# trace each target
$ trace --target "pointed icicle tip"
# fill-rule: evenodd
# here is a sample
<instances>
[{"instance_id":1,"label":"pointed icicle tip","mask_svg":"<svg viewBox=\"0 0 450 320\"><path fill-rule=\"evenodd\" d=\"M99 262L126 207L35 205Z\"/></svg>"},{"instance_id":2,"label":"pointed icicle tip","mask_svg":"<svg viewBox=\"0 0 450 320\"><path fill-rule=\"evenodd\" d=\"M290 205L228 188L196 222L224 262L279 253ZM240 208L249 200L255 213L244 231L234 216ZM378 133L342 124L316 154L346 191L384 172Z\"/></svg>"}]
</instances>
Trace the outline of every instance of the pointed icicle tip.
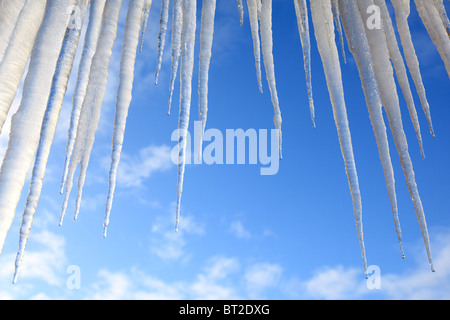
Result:
<instances>
[{"instance_id":1,"label":"pointed icicle tip","mask_svg":"<svg viewBox=\"0 0 450 320\"><path fill-rule=\"evenodd\" d=\"M16 270L14 274L14 275L13 279L12 284L17 284L18 277L17 270Z\"/></svg>"}]
</instances>

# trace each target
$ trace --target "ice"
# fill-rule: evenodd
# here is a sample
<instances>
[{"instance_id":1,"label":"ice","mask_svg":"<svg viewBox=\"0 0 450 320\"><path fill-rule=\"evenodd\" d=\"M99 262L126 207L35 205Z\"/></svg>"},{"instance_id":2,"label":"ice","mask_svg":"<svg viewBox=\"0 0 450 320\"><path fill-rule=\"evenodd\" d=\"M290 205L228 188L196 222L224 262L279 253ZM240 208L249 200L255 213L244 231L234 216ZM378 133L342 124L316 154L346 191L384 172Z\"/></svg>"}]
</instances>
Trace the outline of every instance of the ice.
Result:
<instances>
[{"instance_id":1,"label":"ice","mask_svg":"<svg viewBox=\"0 0 450 320\"><path fill-rule=\"evenodd\" d=\"M165 45L165 40L167 28L169 11L169 5L170 1L168 0L162 0L161 3L161 8L160 27L158 39L158 48L157 65L155 79L155 84L159 83L158 82L159 73L161 69L161 66L163 57L163 53Z\"/></svg>"},{"instance_id":2,"label":"ice","mask_svg":"<svg viewBox=\"0 0 450 320\"><path fill-rule=\"evenodd\" d=\"M134 68L136 57L136 53L139 42L139 38L141 26L139 17L144 9L144 0L130 1L128 10L123 39L122 53L120 66L119 79L119 83L117 95L116 109L112 142L111 164L109 174L109 185L105 213L103 236L106 237L112 205L120 156L123 144L127 117L129 108L132 98L132 91L134 76Z\"/></svg>"},{"instance_id":3,"label":"ice","mask_svg":"<svg viewBox=\"0 0 450 320\"><path fill-rule=\"evenodd\" d=\"M280 160L282 157L282 133L281 128L282 122L281 113L276 86L275 71L273 54L272 49L273 49L272 26L272 0L263 0L261 10L261 42L264 64L269 88L271 93L272 103L274 107L274 118L275 128L277 129L278 137L278 149Z\"/></svg>"},{"instance_id":4,"label":"ice","mask_svg":"<svg viewBox=\"0 0 450 320\"><path fill-rule=\"evenodd\" d=\"M394 67L396 76L405 98L412 123L415 131L422 157L425 158L420 126L416 109L408 78L407 71L398 44L394 29L392 23L385 1L381 0L375 0L375 4L379 6L383 23L383 30L385 34L390 58Z\"/></svg>"},{"instance_id":5,"label":"ice","mask_svg":"<svg viewBox=\"0 0 450 320\"><path fill-rule=\"evenodd\" d=\"M404 257L404 252L402 244L402 237L398 214L397 198L395 188L395 181L385 124L382 112L382 104L374 69L373 62L366 33L358 30L364 30L363 21L359 15L358 7L353 0L340 0L339 4L342 9L341 16L346 34L349 47L353 55L358 68L365 96L367 106L376 141L385 179L393 215L394 222L402 257Z\"/></svg>"},{"instance_id":6,"label":"ice","mask_svg":"<svg viewBox=\"0 0 450 320\"><path fill-rule=\"evenodd\" d=\"M14 281L16 281L24 251L43 185L47 163L80 36L79 19L84 17L87 6L91 4L88 25L75 87L61 188L64 198L60 222L62 224L67 207L75 173L79 165L78 192L75 204L75 218L78 217L86 174L99 122L113 46L116 39L122 0L0 0L0 133L16 95L28 63L28 72L24 78L22 97L18 110L12 117L9 141L0 171L0 253L15 215L15 211L29 170L35 160L21 228ZM410 0L392 0L406 66L396 38L395 30L384 0L310 0L315 36L325 75L351 195L358 237L366 275L367 269L362 220L362 204L344 96L340 62L335 33L337 28L344 63L347 59L344 44L344 31L359 72L383 170L402 256L403 251L395 188L395 181L383 113L384 108L419 223L431 268L434 272L424 211L419 194L401 118L400 104L394 74L403 93L419 144L420 150L424 157L420 127L407 72L411 75L433 138L434 133L429 106L409 28ZM197 0L174 0L171 42L171 77L169 87L168 112L170 112L178 69L180 63L180 80L176 230L179 226L181 205L187 151L189 121L192 99L196 37ZM141 52L152 0L129 0L121 56L108 192L105 211L104 237L108 227L128 112L131 102L137 49ZM274 121L278 137L278 153L282 157L281 113L275 76L272 25L272 0L247 0L258 87L262 93L261 53L274 111ZM207 118L208 104L208 81L214 31L216 0L203 0L199 49L198 92L200 127L200 151ZM414 0L420 17L439 53L450 78L450 23L442 0ZM311 45L307 0L293 0L302 47L307 91L312 122L315 127L314 104L312 90ZM157 84L161 68L169 13L170 0L162 0L155 80ZM365 22L368 6L379 6L383 25L381 29L371 29ZM237 0L239 19L242 26L244 15L243 0Z\"/></svg>"},{"instance_id":7,"label":"ice","mask_svg":"<svg viewBox=\"0 0 450 320\"><path fill-rule=\"evenodd\" d=\"M178 131L179 136L178 139L179 152L178 157L177 195L175 231L178 231L180 218L181 202L181 198L183 187L185 167L187 138L191 104L192 85L192 81L194 62L195 36L196 28L196 0L184 0L183 9L183 29L182 34L181 57L180 84L180 105Z\"/></svg>"},{"instance_id":8,"label":"ice","mask_svg":"<svg viewBox=\"0 0 450 320\"><path fill-rule=\"evenodd\" d=\"M29 193L27 198L26 205L23 215L20 231L19 247L16 258L14 278L13 282L16 282L21 263L30 231L34 215L37 207L41 192L48 159L50 152L64 98L66 92L70 74L73 66L75 55L81 33L80 29L69 25L64 40L52 82L52 86L48 103L43 120L39 144L37 151L31 179ZM82 24L89 0L77 0L76 5L79 10L80 18Z\"/></svg>"},{"instance_id":9,"label":"ice","mask_svg":"<svg viewBox=\"0 0 450 320\"><path fill-rule=\"evenodd\" d=\"M333 109L334 117L338 133L341 149L345 164L345 168L352 198L357 231L363 262L365 275L367 276L367 261L363 236L362 213L362 206L359 185L352 144L345 103L341 72L337 48L334 39L334 30L332 10L330 1L326 0L317 0L310 2L316 40L319 51L322 61L327 82L328 89Z\"/></svg>"},{"instance_id":10,"label":"ice","mask_svg":"<svg viewBox=\"0 0 450 320\"><path fill-rule=\"evenodd\" d=\"M201 158L203 137L207 120L208 104L208 86L209 70L213 40L214 26L214 22L216 6L216 0L203 0L201 19L200 41L199 64L199 79L198 83L199 105L199 124L201 125L199 137L199 158Z\"/></svg>"},{"instance_id":11,"label":"ice","mask_svg":"<svg viewBox=\"0 0 450 320\"><path fill-rule=\"evenodd\" d=\"M409 71L414 82L422 105L423 110L427 118L430 131L433 137L435 136L431 118L430 109L428 102L419 67L419 63L413 44L407 19L410 12L410 6L409 1L399 0L392 0L395 11L396 22L402 45L405 58Z\"/></svg>"},{"instance_id":12,"label":"ice","mask_svg":"<svg viewBox=\"0 0 450 320\"><path fill-rule=\"evenodd\" d=\"M140 43L139 52L142 53L144 44L145 34L145 30L146 32L149 17L151 4L152 4L152 0L145 0L144 8L142 12L142 23L140 37Z\"/></svg>"},{"instance_id":13,"label":"ice","mask_svg":"<svg viewBox=\"0 0 450 320\"><path fill-rule=\"evenodd\" d=\"M340 17L340 12L338 4L338 0L331 0L333 15L334 19L339 35L341 47L344 63L346 63L346 57L344 43L344 39L341 22Z\"/></svg>"},{"instance_id":14,"label":"ice","mask_svg":"<svg viewBox=\"0 0 450 320\"><path fill-rule=\"evenodd\" d=\"M315 114L313 97L311 75L312 75L311 64L311 49L309 29L309 23L307 5L306 0L294 0L299 32L302 46L303 55L306 78L307 89L308 93L309 105L312 123L314 128L316 127L315 122Z\"/></svg>"},{"instance_id":15,"label":"ice","mask_svg":"<svg viewBox=\"0 0 450 320\"><path fill-rule=\"evenodd\" d=\"M442 22L445 26L447 30L447 32L450 32L450 21L446 12L445 7L443 3L443 0L433 0L435 6L438 11L441 18Z\"/></svg>"},{"instance_id":16,"label":"ice","mask_svg":"<svg viewBox=\"0 0 450 320\"><path fill-rule=\"evenodd\" d=\"M0 59L0 133L2 130L3 126L25 70L27 62L32 51L36 36L43 19L47 1L45 0L38 0L34 1L28 1L20 13L13 31L14 37L8 40L9 44L6 48L2 59Z\"/></svg>"},{"instance_id":17,"label":"ice","mask_svg":"<svg viewBox=\"0 0 450 320\"><path fill-rule=\"evenodd\" d=\"M437 48L440 55L445 65L449 77L450 79L450 40L449 35L446 28L448 20L444 22L442 18L445 12L445 8L441 5L444 10L439 12L439 8L435 6L435 2L431 2L430 0L415 0L416 6L420 16L433 42Z\"/></svg>"},{"instance_id":18,"label":"ice","mask_svg":"<svg viewBox=\"0 0 450 320\"><path fill-rule=\"evenodd\" d=\"M74 148L67 179L65 187L65 194L60 221L60 225L62 225L66 210L70 193L73 183L73 177L78 164L80 167L78 186L78 192L75 207L75 219L77 218L80 208L83 188L90 156L94 141L100 115L102 101L104 96L109 64L112 52L112 48L116 38L118 21L122 0L108 0L105 6L102 21L102 25L95 53L93 57L86 94L83 103L79 120Z\"/></svg>"},{"instance_id":19,"label":"ice","mask_svg":"<svg viewBox=\"0 0 450 320\"><path fill-rule=\"evenodd\" d=\"M255 63L257 79L259 90L262 94L263 90L262 86L261 63L261 50L260 46L259 27L259 20L258 7L257 3L261 0L247 0L247 4L249 13L249 17L250 23L253 42L253 46L255 59Z\"/></svg>"},{"instance_id":20,"label":"ice","mask_svg":"<svg viewBox=\"0 0 450 320\"><path fill-rule=\"evenodd\" d=\"M77 80L73 98L73 106L71 115L66 148L66 153L60 193L64 193L64 187L67 177L76 137L81 110L86 93L89 80L89 75L93 57L96 49L101 27L103 13L106 1L107 0L93 0L90 6L89 21L85 38L83 51L79 66Z\"/></svg>"},{"instance_id":21,"label":"ice","mask_svg":"<svg viewBox=\"0 0 450 320\"><path fill-rule=\"evenodd\" d=\"M402 123L399 101L391 63L389 59L389 52L384 33L382 29L367 29L367 33L370 49L372 55L375 73L382 102L386 112L389 124L399 156L401 164L406 180L409 192L414 204L416 214L419 222L427 253L430 266L434 272L430 248L430 245L425 216L415 179L415 175L411 159L408 150L408 146ZM357 2L360 13L364 17L369 6L374 5L373 0L361 0Z\"/></svg>"},{"instance_id":22,"label":"ice","mask_svg":"<svg viewBox=\"0 0 450 320\"><path fill-rule=\"evenodd\" d=\"M237 0L238 10L239 14L240 26L243 26L244 20L244 15L243 0Z\"/></svg>"},{"instance_id":23,"label":"ice","mask_svg":"<svg viewBox=\"0 0 450 320\"><path fill-rule=\"evenodd\" d=\"M17 112L12 118L10 137L7 149L0 172L0 251L2 250L6 236L14 217L17 204L28 172L32 164L38 145L42 122L50 92L52 81L67 25L68 17L67 8L74 3L68 0L48 1L43 22L39 29L35 45L32 52L28 72L24 83L22 100Z\"/></svg>"},{"instance_id":24,"label":"ice","mask_svg":"<svg viewBox=\"0 0 450 320\"><path fill-rule=\"evenodd\" d=\"M0 33L0 61L2 60L6 49L10 42L11 36L18 19L20 13L26 2L26 0L4 0L0 2L1 11L0 9L0 26L1 24Z\"/></svg>"},{"instance_id":25,"label":"ice","mask_svg":"<svg viewBox=\"0 0 450 320\"><path fill-rule=\"evenodd\" d=\"M183 0L174 0L173 9L172 28L171 51L171 58L172 62L171 69L171 74L169 91L168 114L170 114L173 94L178 68L179 60L181 52L181 43L183 23Z\"/></svg>"}]
</instances>

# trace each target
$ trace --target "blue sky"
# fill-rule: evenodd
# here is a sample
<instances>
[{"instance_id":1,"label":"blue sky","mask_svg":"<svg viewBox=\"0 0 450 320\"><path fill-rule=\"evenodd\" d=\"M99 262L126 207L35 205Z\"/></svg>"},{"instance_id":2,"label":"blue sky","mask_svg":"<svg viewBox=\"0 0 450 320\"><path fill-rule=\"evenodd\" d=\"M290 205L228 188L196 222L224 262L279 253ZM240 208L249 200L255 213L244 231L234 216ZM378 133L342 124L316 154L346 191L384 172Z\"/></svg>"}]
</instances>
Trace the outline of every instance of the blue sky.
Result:
<instances>
[{"instance_id":1,"label":"blue sky","mask_svg":"<svg viewBox=\"0 0 450 320\"><path fill-rule=\"evenodd\" d=\"M170 138L177 125L178 102L173 104L171 117L166 115L170 73L170 44L166 48L158 86L154 85L160 2L153 1L143 53L138 55L133 99L130 109L117 186L107 239L102 239L102 227L105 205L120 51L127 5L124 0L117 40L114 48L102 114L88 170L79 220L71 220L75 197L72 192L64 226L57 226L63 199L59 191L75 78L71 79L48 165L47 174L18 283L11 285L22 212L29 181L25 185L0 261L0 298L11 299L236 299L403 299L450 298L450 212L447 204L450 176L448 87L450 83L444 65L423 26L413 4L409 21L430 105L437 137L432 139L417 94L413 92L422 130L426 159L422 160L403 96L399 94L405 131L427 220L436 272L430 271L421 234L390 132L391 155L395 172L399 213L406 259L401 259L382 169L356 66L346 45L348 64L342 64L345 95L362 198L364 233L368 264L379 266L381 273L381 290L368 290L364 276L351 199L323 71L312 30L312 76L316 113L316 130L311 125L299 35L292 1L274 0L273 7L274 57L278 92L283 119L283 156L278 173L272 176L260 176L260 165L187 165L186 170L182 206L180 233L174 232L177 169L170 160L170 152L176 144ZM236 1L218 1L209 86L209 108L207 128L216 128L225 134L226 129L273 129L273 108L263 70L263 95L258 92L248 14L246 10L244 26L240 27ZM196 60L190 130L197 119L197 65ZM66 285L74 265L80 273L80 288L72 289ZM7 144L7 128L0 139L2 154ZM173 102L179 98L177 85ZM20 91L14 105L18 107Z\"/></svg>"}]
</instances>

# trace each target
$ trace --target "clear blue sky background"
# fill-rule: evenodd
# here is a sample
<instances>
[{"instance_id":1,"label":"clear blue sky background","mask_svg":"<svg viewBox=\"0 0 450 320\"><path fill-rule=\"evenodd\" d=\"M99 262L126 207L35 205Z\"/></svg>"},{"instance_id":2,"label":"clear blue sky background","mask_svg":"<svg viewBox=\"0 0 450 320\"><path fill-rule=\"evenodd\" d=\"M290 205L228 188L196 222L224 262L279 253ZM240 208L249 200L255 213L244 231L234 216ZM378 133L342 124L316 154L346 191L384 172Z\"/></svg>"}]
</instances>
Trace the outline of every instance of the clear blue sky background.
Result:
<instances>
[{"instance_id":1,"label":"clear blue sky background","mask_svg":"<svg viewBox=\"0 0 450 320\"><path fill-rule=\"evenodd\" d=\"M169 139L178 122L178 83L176 87L172 116L166 115L170 69L170 28L158 87L154 85L160 1L153 1L143 53L137 56L136 77L108 237L101 238L104 212L121 44L128 1L124 1L117 40L114 48L101 120L89 166L79 219L75 222L70 218L74 209L75 193L71 198L64 225L57 227L63 198L58 192L75 80L72 76L48 166L46 178L18 284L11 284L22 211L29 184L28 179L0 260L0 298L92 299L97 298L137 299L142 298L183 299L335 299L450 298L450 217L448 204L450 173L450 136L448 100L449 80L443 64L422 23L413 3L409 21L427 92L437 137L432 140L418 97L414 92L424 143L426 159L422 160L403 96L399 94L405 131L428 224L436 273L430 271L419 227L391 135L389 134L406 259L401 259L382 169L356 66L346 44L348 63L342 65L345 95L362 197L364 232L368 264L380 266L381 274L381 290L369 290L366 285L354 220L352 204L322 66L311 25L313 81L317 128L312 130L304 74L302 54L293 1L274 0L273 8L274 57L278 91L283 119L284 156L277 176L260 176L260 165L188 165L186 169L180 233L174 232L177 169L168 156L175 143ZM210 70L208 128L225 129L273 129L273 108L263 70L263 95L258 92L248 14L246 9L244 26L240 28L236 1L218 1L212 60ZM196 58L190 131L193 135L193 121L197 120L197 77L198 63ZM79 267L81 284L79 290L67 288L70 266ZM7 141L5 132L0 140L3 151Z\"/></svg>"}]
</instances>

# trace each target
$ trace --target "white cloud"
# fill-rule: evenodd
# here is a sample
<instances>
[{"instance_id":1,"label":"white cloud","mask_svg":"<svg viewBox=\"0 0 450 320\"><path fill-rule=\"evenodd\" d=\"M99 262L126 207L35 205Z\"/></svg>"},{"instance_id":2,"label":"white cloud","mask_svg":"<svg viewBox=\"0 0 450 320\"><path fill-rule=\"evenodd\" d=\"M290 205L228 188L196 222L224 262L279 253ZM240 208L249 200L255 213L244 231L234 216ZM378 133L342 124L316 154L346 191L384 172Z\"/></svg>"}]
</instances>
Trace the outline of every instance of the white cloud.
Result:
<instances>
[{"instance_id":1,"label":"white cloud","mask_svg":"<svg viewBox=\"0 0 450 320\"><path fill-rule=\"evenodd\" d=\"M121 157L121 162L118 169L118 186L123 187L141 187L144 180L150 177L154 172L161 171L165 171L171 168L173 164L171 160L171 148L165 144L161 146L150 146L140 149L137 155L133 155L133 156L123 153Z\"/></svg>"},{"instance_id":2,"label":"white cloud","mask_svg":"<svg viewBox=\"0 0 450 320\"><path fill-rule=\"evenodd\" d=\"M319 271L309 280L305 282L302 287L307 295L313 298L324 299L352 299L358 297L364 289L365 284L361 278L361 270L354 268L345 269L343 266L338 266L334 268L325 268Z\"/></svg>"},{"instance_id":3,"label":"white cloud","mask_svg":"<svg viewBox=\"0 0 450 320\"><path fill-rule=\"evenodd\" d=\"M195 235L199 236L204 234L204 227L200 224L191 216L182 216L181 225L178 232L175 232L175 222L172 215L158 216L152 228L151 247L152 252L162 259L167 260L176 260L187 257L185 250L186 243L186 237L190 235Z\"/></svg>"},{"instance_id":4,"label":"white cloud","mask_svg":"<svg viewBox=\"0 0 450 320\"><path fill-rule=\"evenodd\" d=\"M33 235L32 240L42 246L42 249L37 251L30 251L26 252L22 263L22 265L19 276L22 279L39 279L50 285L58 285L62 283L61 274L65 271L64 268L66 265L65 246L65 242L64 238L55 234L45 231L43 231Z\"/></svg>"},{"instance_id":5,"label":"white cloud","mask_svg":"<svg viewBox=\"0 0 450 320\"><path fill-rule=\"evenodd\" d=\"M321 299L359 299L370 298L374 293L386 299L422 300L429 299L450 299L450 232L445 232L436 236L436 241L432 242L432 247L434 250L434 263L436 272L432 273L426 259L426 255L423 251L423 245L411 253L409 258L417 261L416 267L400 274L388 273L381 269L381 286L380 290L369 290L366 284L366 280L362 278L360 269L339 266L332 268L325 268L318 271L310 280L303 282L302 287L305 292L303 295Z\"/></svg>"},{"instance_id":6,"label":"white cloud","mask_svg":"<svg viewBox=\"0 0 450 320\"><path fill-rule=\"evenodd\" d=\"M278 264L264 263L255 264L248 268L244 276L246 283L247 290L251 296L260 297L264 292L266 290L270 288L279 286L281 278L283 271L282 267Z\"/></svg>"},{"instance_id":7,"label":"white cloud","mask_svg":"<svg viewBox=\"0 0 450 320\"><path fill-rule=\"evenodd\" d=\"M111 300L128 299L127 295L128 296L132 290L133 284L131 280L128 275L119 272L115 273L111 272L107 270L100 270L98 274L99 282L93 285L93 294L88 299L103 300Z\"/></svg>"},{"instance_id":8,"label":"white cloud","mask_svg":"<svg viewBox=\"0 0 450 320\"><path fill-rule=\"evenodd\" d=\"M251 237L251 236L250 232L246 229L241 221L233 221L230 225L229 231L235 236L238 238L243 239L247 239Z\"/></svg>"},{"instance_id":9,"label":"white cloud","mask_svg":"<svg viewBox=\"0 0 450 320\"><path fill-rule=\"evenodd\" d=\"M195 299L230 299L238 297L238 292L234 282L229 281L229 277L239 271L239 263L236 258L218 257L214 257L207 261L205 268L190 281L186 280L169 283L133 268L127 272L112 272L105 269L98 273L99 281L93 285L89 290L88 299L108 300L109 299L151 299L155 300L162 299L166 300Z\"/></svg>"},{"instance_id":10,"label":"white cloud","mask_svg":"<svg viewBox=\"0 0 450 320\"><path fill-rule=\"evenodd\" d=\"M0 257L0 286L3 288L0 291L0 299L35 299L40 300L52 298L45 290L52 288L57 291L65 287L65 272L67 264L67 258L65 252L65 239L60 236L44 230L37 230L37 232L32 233L30 237L28 246L23 259L18 279L18 283L13 285L12 282L14 271L14 262L16 257L16 253L3 253ZM53 298L62 298L64 295L60 295Z\"/></svg>"},{"instance_id":11,"label":"white cloud","mask_svg":"<svg viewBox=\"0 0 450 320\"><path fill-rule=\"evenodd\" d=\"M199 274L194 282L189 287L190 291L194 298L199 299L215 300L236 299L238 295L236 283L230 281L231 276L239 271L240 267L239 261L235 258L219 257L214 257L209 262L203 273Z\"/></svg>"}]
</instances>

